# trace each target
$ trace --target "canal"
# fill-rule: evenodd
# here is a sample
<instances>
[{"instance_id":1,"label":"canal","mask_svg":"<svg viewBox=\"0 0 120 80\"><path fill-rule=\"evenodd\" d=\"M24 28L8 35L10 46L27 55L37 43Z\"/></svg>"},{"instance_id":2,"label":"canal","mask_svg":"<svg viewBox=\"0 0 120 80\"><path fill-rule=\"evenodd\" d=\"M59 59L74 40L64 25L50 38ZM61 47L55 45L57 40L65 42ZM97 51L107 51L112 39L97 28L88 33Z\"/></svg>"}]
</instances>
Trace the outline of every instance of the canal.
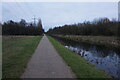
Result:
<instances>
[{"instance_id":1,"label":"canal","mask_svg":"<svg viewBox=\"0 0 120 80\"><path fill-rule=\"evenodd\" d=\"M55 37L55 39L56 39L64 45L65 47L66 48L73 51L74 52L76 52L74 53L79 55L77 56L81 56L90 63L94 65L98 68L103 70L107 73L113 77L118 79L120 80L120 70L119 72L120 66L120 50L116 49L117 48L112 48L106 47L102 45L98 45L85 43L81 42L77 42L70 40L62 38Z\"/></svg>"}]
</instances>

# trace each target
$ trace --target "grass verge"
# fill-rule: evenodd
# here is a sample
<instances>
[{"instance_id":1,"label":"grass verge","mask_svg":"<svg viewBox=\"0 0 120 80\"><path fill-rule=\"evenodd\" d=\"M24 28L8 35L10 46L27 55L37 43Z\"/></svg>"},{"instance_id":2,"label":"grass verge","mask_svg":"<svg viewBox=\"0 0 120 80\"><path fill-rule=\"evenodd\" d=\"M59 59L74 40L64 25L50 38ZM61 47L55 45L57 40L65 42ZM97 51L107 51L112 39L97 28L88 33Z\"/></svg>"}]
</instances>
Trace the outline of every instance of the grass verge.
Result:
<instances>
[{"instance_id":1,"label":"grass verge","mask_svg":"<svg viewBox=\"0 0 120 80\"><path fill-rule=\"evenodd\" d=\"M2 52L3 57L1 58L3 58L2 71L2 78L19 78L21 76L25 69L28 61L34 52L41 38L41 36L31 36L15 37L11 37L7 36L9 37L3 37L3 46L2 44L3 48L2 46L3 54Z\"/></svg>"},{"instance_id":2,"label":"grass verge","mask_svg":"<svg viewBox=\"0 0 120 80\"><path fill-rule=\"evenodd\" d=\"M58 52L61 57L62 57L67 64L69 66L70 66L73 71L77 77L78 78L106 78L104 79L112 78L103 71L99 69L98 69L93 65L89 63L83 58L82 57L77 55L78 54L75 54L71 51L63 47L65 46L62 45L54 39L52 37L48 36L48 38L51 42L55 48Z\"/></svg>"}]
</instances>

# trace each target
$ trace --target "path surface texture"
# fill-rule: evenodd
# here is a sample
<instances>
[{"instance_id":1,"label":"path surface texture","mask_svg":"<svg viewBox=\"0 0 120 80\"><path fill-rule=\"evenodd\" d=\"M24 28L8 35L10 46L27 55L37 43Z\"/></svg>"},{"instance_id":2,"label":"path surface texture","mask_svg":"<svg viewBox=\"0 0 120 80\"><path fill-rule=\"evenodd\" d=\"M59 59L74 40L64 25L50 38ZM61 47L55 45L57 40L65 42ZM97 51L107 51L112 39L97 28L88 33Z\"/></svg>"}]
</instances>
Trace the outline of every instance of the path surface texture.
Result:
<instances>
[{"instance_id":1,"label":"path surface texture","mask_svg":"<svg viewBox=\"0 0 120 80\"><path fill-rule=\"evenodd\" d=\"M54 48L53 46L46 36L43 36L43 37L38 45L38 46L35 52L32 57L28 63L27 67L25 71L21 77L22 78L73 78L75 77L70 69L65 63L62 58L61 58L57 52Z\"/></svg>"}]
</instances>

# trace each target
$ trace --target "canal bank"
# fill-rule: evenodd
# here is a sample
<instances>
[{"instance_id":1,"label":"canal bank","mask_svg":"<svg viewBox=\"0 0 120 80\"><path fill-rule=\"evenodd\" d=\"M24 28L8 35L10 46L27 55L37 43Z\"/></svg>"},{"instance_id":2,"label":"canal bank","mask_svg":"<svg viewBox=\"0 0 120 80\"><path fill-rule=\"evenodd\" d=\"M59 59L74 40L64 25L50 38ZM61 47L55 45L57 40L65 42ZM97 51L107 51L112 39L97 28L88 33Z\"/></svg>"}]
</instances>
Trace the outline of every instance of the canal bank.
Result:
<instances>
[{"instance_id":1,"label":"canal bank","mask_svg":"<svg viewBox=\"0 0 120 80\"><path fill-rule=\"evenodd\" d=\"M114 48L108 47L101 45L91 44L83 42L79 42L64 38L55 36L53 37L57 40L68 49L76 53L82 57L89 62L89 63L94 65L98 68L104 70L113 77L116 78L120 78L120 74L119 70L120 64L120 58L119 49L115 47Z\"/></svg>"},{"instance_id":2,"label":"canal bank","mask_svg":"<svg viewBox=\"0 0 120 80\"><path fill-rule=\"evenodd\" d=\"M48 38L51 42L59 54L64 60L67 64L69 66L70 66L74 73L76 74L77 78L96 78L96 79L100 78L103 79L101 78L107 79L111 78L107 73L106 75L105 71L99 69L85 60L85 59L80 56L79 57L76 53L75 55L74 52L67 49L62 45L54 39L52 37L48 37Z\"/></svg>"},{"instance_id":3,"label":"canal bank","mask_svg":"<svg viewBox=\"0 0 120 80\"><path fill-rule=\"evenodd\" d=\"M54 37L62 38L75 41L78 42L83 42L91 44L102 45L103 46L115 48L119 48L120 46L120 39L118 37L112 36L84 36L70 35L51 35Z\"/></svg>"}]
</instances>

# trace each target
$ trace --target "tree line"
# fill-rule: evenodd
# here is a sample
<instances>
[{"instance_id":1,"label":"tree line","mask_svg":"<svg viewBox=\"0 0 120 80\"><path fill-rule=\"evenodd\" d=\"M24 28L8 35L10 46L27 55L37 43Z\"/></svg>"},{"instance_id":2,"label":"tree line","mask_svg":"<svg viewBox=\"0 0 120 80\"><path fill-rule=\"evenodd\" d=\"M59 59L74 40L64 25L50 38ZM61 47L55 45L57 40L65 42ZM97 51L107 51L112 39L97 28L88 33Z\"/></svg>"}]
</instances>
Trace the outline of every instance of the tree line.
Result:
<instances>
[{"instance_id":1,"label":"tree line","mask_svg":"<svg viewBox=\"0 0 120 80\"><path fill-rule=\"evenodd\" d=\"M52 29L51 27L47 32L47 34L52 35L56 35L54 34L61 35L85 35L98 36L102 35L103 36L120 36L120 31L117 30L120 30L120 26L118 26L120 23L119 21L118 23L118 21L114 19L110 20L107 18L98 18L100 19L96 19L90 22L91 21L86 21L82 23L67 25L55 27Z\"/></svg>"},{"instance_id":2,"label":"tree line","mask_svg":"<svg viewBox=\"0 0 120 80\"><path fill-rule=\"evenodd\" d=\"M11 20L8 21L3 23L2 26L2 35L42 35L44 32L44 28L43 30L41 19L39 19L37 25L36 25L32 23L28 23L23 19L22 18L20 22L15 22Z\"/></svg>"}]
</instances>

